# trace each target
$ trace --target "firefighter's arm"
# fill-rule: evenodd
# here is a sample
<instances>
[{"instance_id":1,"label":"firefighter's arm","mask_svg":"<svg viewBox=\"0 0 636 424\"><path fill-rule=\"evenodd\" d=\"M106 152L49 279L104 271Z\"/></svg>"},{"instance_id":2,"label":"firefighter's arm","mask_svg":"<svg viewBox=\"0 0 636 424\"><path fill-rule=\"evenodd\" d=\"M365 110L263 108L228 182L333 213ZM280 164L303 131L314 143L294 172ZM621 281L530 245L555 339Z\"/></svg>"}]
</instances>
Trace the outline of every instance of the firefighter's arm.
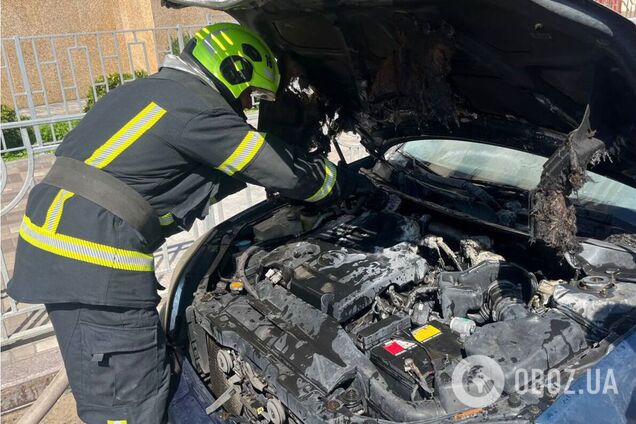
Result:
<instances>
[{"instance_id":1,"label":"firefighter's arm","mask_svg":"<svg viewBox=\"0 0 636 424\"><path fill-rule=\"evenodd\" d=\"M256 131L238 116L228 111L220 110L201 114L191 120L184 130L178 149L188 156L228 175L248 183L259 185L289 198L313 203L346 196L360 190L365 185L370 183L363 177L338 167L323 157L311 158L276 137Z\"/></svg>"}]
</instances>

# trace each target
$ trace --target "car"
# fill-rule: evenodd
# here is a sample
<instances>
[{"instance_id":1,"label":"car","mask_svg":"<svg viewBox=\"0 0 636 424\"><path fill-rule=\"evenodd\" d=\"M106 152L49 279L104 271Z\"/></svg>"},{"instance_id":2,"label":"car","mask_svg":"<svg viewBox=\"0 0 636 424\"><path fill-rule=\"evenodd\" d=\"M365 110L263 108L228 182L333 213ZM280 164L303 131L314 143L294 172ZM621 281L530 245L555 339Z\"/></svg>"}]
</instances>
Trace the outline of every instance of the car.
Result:
<instances>
[{"instance_id":1,"label":"car","mask_svg":"<svg viewBox=\"0 0 636 424\"><path fill-rule=\"evenodd\" d=\"M171 422L344 423L447 422L627 422L636 419L636 121L636 25L594 2L583 0L453 1L281 0L165 0L169 6L202 5L227 12L239 22L258 31L278 56L283 78L276 102L260 104L259 130L278 134L310 154L339 150L337 135L347 130L358 135L369 156L340 166L369 176L379 193L313 207L268 194L267 200L223 222L191 245L175 270L162 316L179 375L169 411Z\"/></svg>"}]
</instances>

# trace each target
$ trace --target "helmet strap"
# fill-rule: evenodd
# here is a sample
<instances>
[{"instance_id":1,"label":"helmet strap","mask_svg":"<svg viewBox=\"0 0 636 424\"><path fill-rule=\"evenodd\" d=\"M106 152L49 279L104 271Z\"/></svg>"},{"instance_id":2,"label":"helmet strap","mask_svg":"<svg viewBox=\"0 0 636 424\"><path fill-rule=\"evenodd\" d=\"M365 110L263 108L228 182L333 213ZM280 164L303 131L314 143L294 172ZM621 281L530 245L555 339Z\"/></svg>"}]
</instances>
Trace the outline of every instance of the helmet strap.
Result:
<instances>
[{"instance_id":1,"label":"helmet strap","mask_svg":"<svg viewBox=\"0 0 636 424\"><path fill-rule=\"evenodd\" d=\"M227 102L234 111L240 116L247 119L244 113L243 109L242 104L239 98L235 98L226 86L218 80L215 76L210 73L206 71L206 75L210 77L210 78L214 83L219 92Z\"/></svg>"}]
</instances>

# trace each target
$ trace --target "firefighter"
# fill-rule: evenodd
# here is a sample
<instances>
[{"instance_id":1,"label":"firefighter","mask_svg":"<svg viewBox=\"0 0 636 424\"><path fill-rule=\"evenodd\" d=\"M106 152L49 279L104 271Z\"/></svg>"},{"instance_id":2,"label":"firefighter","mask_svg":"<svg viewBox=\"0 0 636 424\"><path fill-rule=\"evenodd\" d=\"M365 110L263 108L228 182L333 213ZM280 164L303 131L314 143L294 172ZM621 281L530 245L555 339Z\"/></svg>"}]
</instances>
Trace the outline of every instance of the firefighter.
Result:
<instances>
[{"instance_id":1,"label":"firefighter","mask_svg":"<svg viewBox=\"0 0 636 424\"><path fill-rule=\"evenodd\" d=\"M165 340L156 309L159 299L152 254L175 229L189 230L195 220L206 215L211 199L220 199L245 187L245 183L257 184L285 197L315 204L371 190L369 181L322 158L308 158L275 136L259 132L248 125L242 110L251 106L251 97L274 101L280 79L276 58L261 38L237 24L223 23L201 28L179 56L168 55L159 72L147 78L130 82L104 96L66 137L56 152L56 162L44 180L32 189L20 231L14 275L8 286L9 295L23 303L44 303L54 328L77 405L78 416L87 423L117 423L136 424L159 423L164 419L170 376Z\"/></svg>"}]
</instances>

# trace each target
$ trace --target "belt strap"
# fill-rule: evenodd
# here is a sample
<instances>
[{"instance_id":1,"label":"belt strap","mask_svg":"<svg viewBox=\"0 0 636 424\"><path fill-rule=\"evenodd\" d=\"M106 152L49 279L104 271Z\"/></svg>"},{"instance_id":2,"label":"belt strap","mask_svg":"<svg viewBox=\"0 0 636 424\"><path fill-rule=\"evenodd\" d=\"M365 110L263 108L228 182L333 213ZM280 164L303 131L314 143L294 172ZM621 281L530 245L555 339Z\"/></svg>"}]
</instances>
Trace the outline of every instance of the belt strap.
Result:
<instances>
[{"instance_id":1,"label":"belt strap","mask_svg":"<svg viewBox=\"0 0 636 424\"><path fill-rule=\"evenodd\" d=\"M145 239L148 246L154 248L158 247L163 240L162 232L157 214L150 204L135 190L117 178L101 170L69 157L57 157L54 164L42 182L52 186L70 191L102 207L118 217L139 232Z\"/></svg>"}]
</instances>

